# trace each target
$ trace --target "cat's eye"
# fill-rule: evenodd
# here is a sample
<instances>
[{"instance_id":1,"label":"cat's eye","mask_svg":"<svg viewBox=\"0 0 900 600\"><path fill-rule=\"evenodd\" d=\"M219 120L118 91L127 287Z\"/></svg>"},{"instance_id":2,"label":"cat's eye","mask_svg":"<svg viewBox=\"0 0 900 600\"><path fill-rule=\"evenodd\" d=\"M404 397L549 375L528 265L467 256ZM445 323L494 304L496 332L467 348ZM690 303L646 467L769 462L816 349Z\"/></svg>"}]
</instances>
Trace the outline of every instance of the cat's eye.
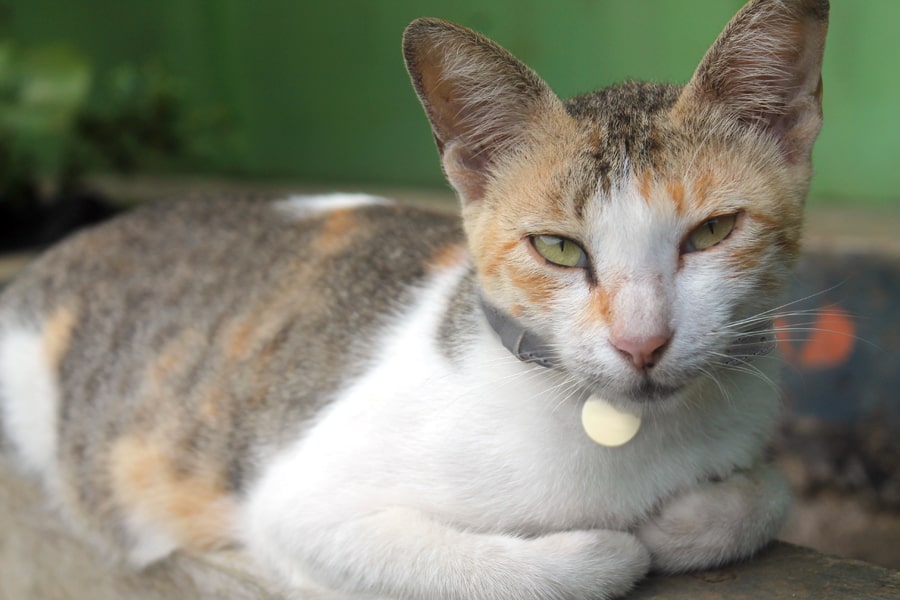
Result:
<instances>
[{"instance_id":1,"label":"cat's eye","mask_svg":"<svg viewBox=\"0 0 900 600\"><path fill-rule=\"evenodd\" d=\"M549 262L556 265L566 267L583 267L587 266L587 256L583 249L576 243L566 238L552 235L536 235L531 237L531 241L534 248L538 254Z\"/></svg>"},{"instance_id":2,"label":"cat's eye","mask_svg":"<svg viewBox=\"0 0 900 600\"><path fill-rule=\"evenodd\" d=\"M736 223L737 218L737 214L730 214L716 217L709 219L693 230L688 236L684 243L682 251L686 253L705 250L718 244L727 238L731 233Z\"/></svg>"}]
</instances>

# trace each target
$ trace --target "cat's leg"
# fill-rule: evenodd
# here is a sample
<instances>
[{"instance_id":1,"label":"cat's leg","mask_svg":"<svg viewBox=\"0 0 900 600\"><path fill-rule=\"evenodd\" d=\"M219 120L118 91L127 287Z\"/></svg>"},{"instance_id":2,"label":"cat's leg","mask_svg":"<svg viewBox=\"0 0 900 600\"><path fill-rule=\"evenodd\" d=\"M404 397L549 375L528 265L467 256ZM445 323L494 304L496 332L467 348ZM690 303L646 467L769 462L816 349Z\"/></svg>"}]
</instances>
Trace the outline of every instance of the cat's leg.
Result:
<instances>
[{"instance_id":1,"label":"cat's leg","mask_svg":"<svg viewBox=\"0 0 900 600\"><path fill-rule=\"evenodd\" d=\"M607 599L623 595L649 570L649 553L633 535L624 532L601 530L571 531L530 538L470 532L436 521L416 510L404 508L383 508L352 516L322 514L323 507L305 506L300 498L291 513L317 514L315 519L303 518L293 521L290 515L261 511L251 514L250 551L263 563L271 565L293 586L323 585L348 594L414 600L472 600Z\"/></svg>"},{"instance_id":2,"label":"cat's leg","mask_svg":"<svg viewBox=\"0 0 900 600\"><path fill-rule=\"evenodd\" d=\"M790 493L787 485L779 473L770 467L760 464L750 470L738 472L721 481L707 483L673 497L663 504L660 511L640 528L637 535L651 552L653 570L666 572L678 572L712 567L750 556L774 538L784 523L790 507Z\"/></svg>"}]
</instances>

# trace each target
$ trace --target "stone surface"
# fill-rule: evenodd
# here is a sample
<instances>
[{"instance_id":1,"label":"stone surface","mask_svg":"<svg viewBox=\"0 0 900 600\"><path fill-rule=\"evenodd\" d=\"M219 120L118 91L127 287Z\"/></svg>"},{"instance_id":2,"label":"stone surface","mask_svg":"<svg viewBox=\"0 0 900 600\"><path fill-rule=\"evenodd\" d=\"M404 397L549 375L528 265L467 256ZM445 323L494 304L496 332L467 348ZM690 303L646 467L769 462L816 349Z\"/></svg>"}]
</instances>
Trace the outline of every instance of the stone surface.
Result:
<instances>
[{"instance_id":1,"label":"stone surface","mask_svg":"<svg viewBox=\"0 0 900 600\"><path fill-rule=\"evenodd\" d=\"M671 577L653 577L644 582L628 600L829 600L846 599L895 600L900 597L900 572L874 566L863 562L826 556L809 549L778 542L751 561L717 570Z\"/></svg>"},{"instance_id":2,"label":"stone surface","mask_svg":"<svg viewBox=\"0 0 900 600\"><path fill-rule=\"evenodd\" d=\"M222 552L202 557L176 556L142 573L137 573L104 561L92 548L71 535L59 518L48 509L39 490L30 482L13 473L0 461L0 600L118 600L128 598L147 600L209 600L225 598L240 600L326 600L326 596L290 595L279 592L261 576L248 557L237 551ZM875 600L900 598L900 573L861 562L825 556L804 548L777 543L750 561L713 571L671 577L655 576L645 580L629 598L633 600L675 600L810 599L821 600L863 598Z\"/></svg>"},{"instance_id":3,"label":"stone surface","mask_svg":"<svg viewBox=\"0 0 900 600\"><path fill-rule=\"evenodd\" d=\"M0 600L110 600L135 599L147 600L210 599L260 600L268 598L283 598L265 587L255 575L247 559L236 553L224 552L214 556L196 558L183 556L163 562L143 573L138 573L107 562L90 546L84 544L70 533L59 518L50 510L37 487L11 471L7 465L0 461Z\"/></svg>"}]
</instances>

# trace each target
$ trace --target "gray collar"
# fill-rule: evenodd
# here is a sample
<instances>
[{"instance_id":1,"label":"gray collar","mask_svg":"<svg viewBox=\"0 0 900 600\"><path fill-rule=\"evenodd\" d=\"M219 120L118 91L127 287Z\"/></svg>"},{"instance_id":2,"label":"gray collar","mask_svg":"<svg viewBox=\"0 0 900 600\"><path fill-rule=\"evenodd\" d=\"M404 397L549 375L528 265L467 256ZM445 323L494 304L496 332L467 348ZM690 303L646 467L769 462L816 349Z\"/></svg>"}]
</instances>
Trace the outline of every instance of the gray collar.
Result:
<instances>
[{"instance_id":1,"label":"gray collar","mask_svg":"<svg viewBox=\"0 0 900 600\"><path fill-rule=\"evenodd\" d=\"M560 364L559 359L549 343L508 314L496 307L479 294L480 305L488 322L506 349L522 362L533 363L546 368L558 368ZM747 363L757 357L770 354L777 346L772 322L764 322L759 326L745 332L736 338L732 344L725 350L726 358L720 362L727 366L736 366Z\"/></svg>"},{"instance_id":2,"label":"gray collar","mask_svg":"<svg viewBox=\"0 0 900 600\"><path fill-rule=\"evenodd\" d=\"M527 328L511 316L496 307L479 294L480 304L487 320L498 336L502 344L518 359L527 363L534 363L540 366L550 368L559 366L558 358L550 345L539 336Z\"/></svg>"}]
</instances>

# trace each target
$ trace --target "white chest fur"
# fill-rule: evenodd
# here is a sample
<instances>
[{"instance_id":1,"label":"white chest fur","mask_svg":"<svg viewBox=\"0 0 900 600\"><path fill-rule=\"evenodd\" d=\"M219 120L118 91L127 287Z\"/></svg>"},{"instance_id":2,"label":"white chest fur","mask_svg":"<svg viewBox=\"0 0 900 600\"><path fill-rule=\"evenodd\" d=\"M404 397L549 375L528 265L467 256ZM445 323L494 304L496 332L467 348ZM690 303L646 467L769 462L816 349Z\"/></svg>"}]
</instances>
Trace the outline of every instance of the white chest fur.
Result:
<instances>
[{"instance_id":1,"label":"white chest fur","mask_svg":"<svg viewBox=\"0 0 900 600\"><path fill-rule=\"evenodd\" d=\"M750 466L769 432L776 408L773 389L757 378L738 374L723 382L699 384L683 404L666 411L647 413L638 436L623 447L605 448L592 442L581 429L581 405L586 395L559 372L520 363L502 347L486 324L460 367L447 362L434 339L447 298L466 270L461 266L435 277L406 315L385 336L383 350L366 375L346 389L302 439L271 464L250 499L248 516L272 513L318 528L389 507L410 508L469 531L535 534L581 528L625 529L644 519L663 498L698 481Z\"/></svg>"}]
</instances>

